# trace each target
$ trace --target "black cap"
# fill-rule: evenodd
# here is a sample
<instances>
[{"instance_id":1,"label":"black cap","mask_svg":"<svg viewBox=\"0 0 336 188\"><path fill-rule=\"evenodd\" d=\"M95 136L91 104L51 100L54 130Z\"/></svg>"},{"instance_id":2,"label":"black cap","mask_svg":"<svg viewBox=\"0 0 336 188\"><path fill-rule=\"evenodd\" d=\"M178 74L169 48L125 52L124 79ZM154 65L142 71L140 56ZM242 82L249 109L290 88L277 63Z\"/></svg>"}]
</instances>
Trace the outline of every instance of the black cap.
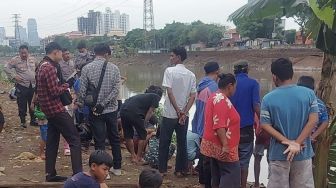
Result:
<instances>
[{"instance_id":1,"label":"black cap","mask_svg":"<svg viewBox=\"0 0 336 188\"><path fill-rule=\"evenodd\" d=\"M216 62L208 62L204 67L204 69L207 75L208 74L219 70L219 64Z\"/></svg>"},{"instance_id":2,"label":"black cap","mask_svg":"<svg viewBox=\"0 0 336 188\"><path fill-rule=\"evenodd\" d=\"M234 65L234 69L235 73L237 70L239 72L247 69L248 67L248 61L244 60L242 60L238 62Z\"/></svg>"}]
</instances>

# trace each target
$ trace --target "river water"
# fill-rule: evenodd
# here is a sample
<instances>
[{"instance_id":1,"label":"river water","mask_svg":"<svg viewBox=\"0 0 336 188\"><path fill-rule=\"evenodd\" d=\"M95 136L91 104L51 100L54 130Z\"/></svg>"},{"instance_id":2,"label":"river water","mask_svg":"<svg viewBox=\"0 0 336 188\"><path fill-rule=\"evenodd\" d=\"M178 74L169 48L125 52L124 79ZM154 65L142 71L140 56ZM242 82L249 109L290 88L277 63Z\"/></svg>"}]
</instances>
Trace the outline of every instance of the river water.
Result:
<instances>
[{"instance_id":1,"label":"river water","mask_svg":"<svg viewBox=\"0 0 336 188\"><path fill-rule=\"evenodd\" d=\"M158 65L132 65L128 66L120 66L121 75L127 77L127 81L122 89L123 100L137 94L143 93L146 88L150 85L162 85L163 74L166 67ZM274 88L272 81L272 76L270 70L270 68L266 65L258 67L250 67L249 75L254 78L260 83L261 91L261 96L263 96ZM320 70L313 71L295 71L294 80L295 82L301 75L306 75L313 76L317 82L320 78ZM262 161L261 167L260 182L267 184L268 168L267 162L265 156ZM203 67L197 67L193 66L188 68L195 73L198 81L204 76ZM253 165L254 161L252 156L250 163L248 181L254 182L254 176ZM225 64L221 69L221 71L227 73L232 72L233 68L233 64ZM190 122L192 119L193 115L195 111L195 107L194 105L190 111ZM189 129L191 124L189 122ZM164 102L163 100L160 102Z\"/></svg>"}]
</instances>

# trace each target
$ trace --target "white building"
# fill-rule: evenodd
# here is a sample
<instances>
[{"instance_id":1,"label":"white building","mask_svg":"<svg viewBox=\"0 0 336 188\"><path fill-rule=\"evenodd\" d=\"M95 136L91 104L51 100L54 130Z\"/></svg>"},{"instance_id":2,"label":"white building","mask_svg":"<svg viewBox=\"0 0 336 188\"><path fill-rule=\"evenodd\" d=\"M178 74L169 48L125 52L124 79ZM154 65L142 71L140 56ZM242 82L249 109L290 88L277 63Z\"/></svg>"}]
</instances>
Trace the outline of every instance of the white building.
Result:
<instances>
[{"instance_id":1,"label":"white building","mask_svg":"<svg viewBox=\"0 0 336 188\"><path fill-rule=\"evenodd\" d=\"M128 34L126 33L130 30L129 15L126 14L122 14L120 17L120 30L121 28L124 34Z\"/></svg>"}]
</instances>

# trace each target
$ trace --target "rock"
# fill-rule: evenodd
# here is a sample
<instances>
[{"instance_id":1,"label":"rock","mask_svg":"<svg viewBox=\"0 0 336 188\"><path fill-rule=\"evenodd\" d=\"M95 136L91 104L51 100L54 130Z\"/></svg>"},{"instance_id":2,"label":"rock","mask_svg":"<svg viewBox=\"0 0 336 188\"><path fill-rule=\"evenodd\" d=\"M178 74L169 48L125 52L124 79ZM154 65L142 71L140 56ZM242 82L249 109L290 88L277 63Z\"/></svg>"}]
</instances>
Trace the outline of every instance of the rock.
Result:
<instances>
[{"instance_id":1,"label":"rock","mask_svg":"<svg viewBox=\"0 0 336 188\"><path fill-rule=\"evenodd\" d=\"M4 172L5 171L5 167L0 167L0 172Z\"/></svg>"},{"instance_id":2,"label":"rock","mask_svg":"<svg viewBox=\"0 0 336 188\"><path fill-rule=\"evenodd\" d=\"M23 137L18 137L15 139L16 143L21 142L19 141L23 140Z\"/></svg>"},{"instance_id":3,"label":"rock","mask_svg":"<svg viewBox=\"0 0 336 188\"><path fill-rule=\"evenodd\" d=\"M17 157L13 159L26 160L33 160L37 158L37 156L29 152L23 152Z\"/></svg>"},{"instance_id":4,"label":"rock","mask_svg":"<svg viewBox=\"0 0 336 188\"><path fill-rule=\"evenodd\" d=\"M1 172L0 171L0 176L6 176L6 174L5 174Z\"/></svg>"}]
</instances>

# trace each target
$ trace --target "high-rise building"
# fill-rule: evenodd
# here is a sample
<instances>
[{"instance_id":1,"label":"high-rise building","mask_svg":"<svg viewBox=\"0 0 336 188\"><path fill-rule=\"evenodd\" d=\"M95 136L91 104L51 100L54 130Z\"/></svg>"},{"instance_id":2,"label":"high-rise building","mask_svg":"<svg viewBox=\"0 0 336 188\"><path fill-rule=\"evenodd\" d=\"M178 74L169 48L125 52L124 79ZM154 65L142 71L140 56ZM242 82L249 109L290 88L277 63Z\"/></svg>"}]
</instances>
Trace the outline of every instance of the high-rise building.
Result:
<instances>
[{"instance_id":1,"label":"high-rise building","mask_svg":"<svg viewBox=\"0 0 336 188\"><path fill-rule=\"evenodd\" d=\"M0 27L0 41L5 40L6 36L5 28L4 27Z\"/></svg>"},{"instance_id":2,"label":"high-rise building","mask_svg":"<svg viewBox=\"0 0 336 188\"><path fill-rule=\"evenodd\" d=\"M37 23L35 19L33 18L29 18L27 23L28 35L28 41L29 45L34 46L40 46L40 40L38 34L37 27Z\"/></svg>"},{"instance_id":3,"label":"high-rise building","mask_svg":"<svg viewBox=\"0 0 336 188\"><path fill-rule=\"evenodd\" d=\"M112 21L111 16L112 18L112 12L110 8L106 8L105 13L103 15L103 33L105 34L110 32L112 28Z\"/></svg>"},{"instance_id":4,"label":"high-rise building","mask_svg":"<svg viewBox=\"0 0 336 188\"><path fill-rule=\"evenodd\" d=\"M120 11L116 10L112 15L112 29L120 29Z\"/></svg>"},{"instance_id":5,"label":"high-rise building","mask_svg":"<svg viewBox=\"0 0 336 188\"><path fill-rule=\"evenodd\" d=\"M88 27L88 18L84 17L81 17L77 18L78 27L78 31L79 31L87 35L89 34Z\"/></svg>"},{"instance_id":6,"label":"high-rise building","mask_svg":"<svg viewBox=\"0 0 336 188\"><path fill-rule=\"evenodd\" d=\"M125 14L122 14L120 17L120 29L122 29L123 33L126 34L128 33L126 32L128 32L130 28L129 19L129 15Z\"/></svg>"},{"instance_id":7,"label":"high-rise building","mask_svg":"<svg viewBox=\"0 0 336 188\"><path fill-rule=\"evenodd\" d=\"M90 10L88 14L88 34L91 35L91 34L102 35L103 31L102 33L103 28L102 23L102 16L101 12L96 12L92 10Z\"/></svg>"},{"instance_id":8,"label":"high-rise building","mask_svg":"<svg viewBox=\"0 0 336 188\"><path fill-rule=\"evenodd\" d=\"M18 33L19 31L18 35L20 40L20 43L28 43L27 31L26 28L25 28L21 26L18 27Z\"/></svg>"},{"instance_id":9,"label":"high-rise building","mask_svg":"<svg viewBox=\"0 0 336 188\"><path fill-rule=\"evenodd\" d=\"M81 17L77 18L78 30L79 31L85 34L90 35L103 35L111 33L113 31L122 31L123 34L127 34L129 30L130 26L129 21L129 15L125 14L120 14L120 11L116 10L115 12L112 12L110 8L106 8L104 13L92 10L89 10L88 17Z\"/></svg>"}]
</instances>

